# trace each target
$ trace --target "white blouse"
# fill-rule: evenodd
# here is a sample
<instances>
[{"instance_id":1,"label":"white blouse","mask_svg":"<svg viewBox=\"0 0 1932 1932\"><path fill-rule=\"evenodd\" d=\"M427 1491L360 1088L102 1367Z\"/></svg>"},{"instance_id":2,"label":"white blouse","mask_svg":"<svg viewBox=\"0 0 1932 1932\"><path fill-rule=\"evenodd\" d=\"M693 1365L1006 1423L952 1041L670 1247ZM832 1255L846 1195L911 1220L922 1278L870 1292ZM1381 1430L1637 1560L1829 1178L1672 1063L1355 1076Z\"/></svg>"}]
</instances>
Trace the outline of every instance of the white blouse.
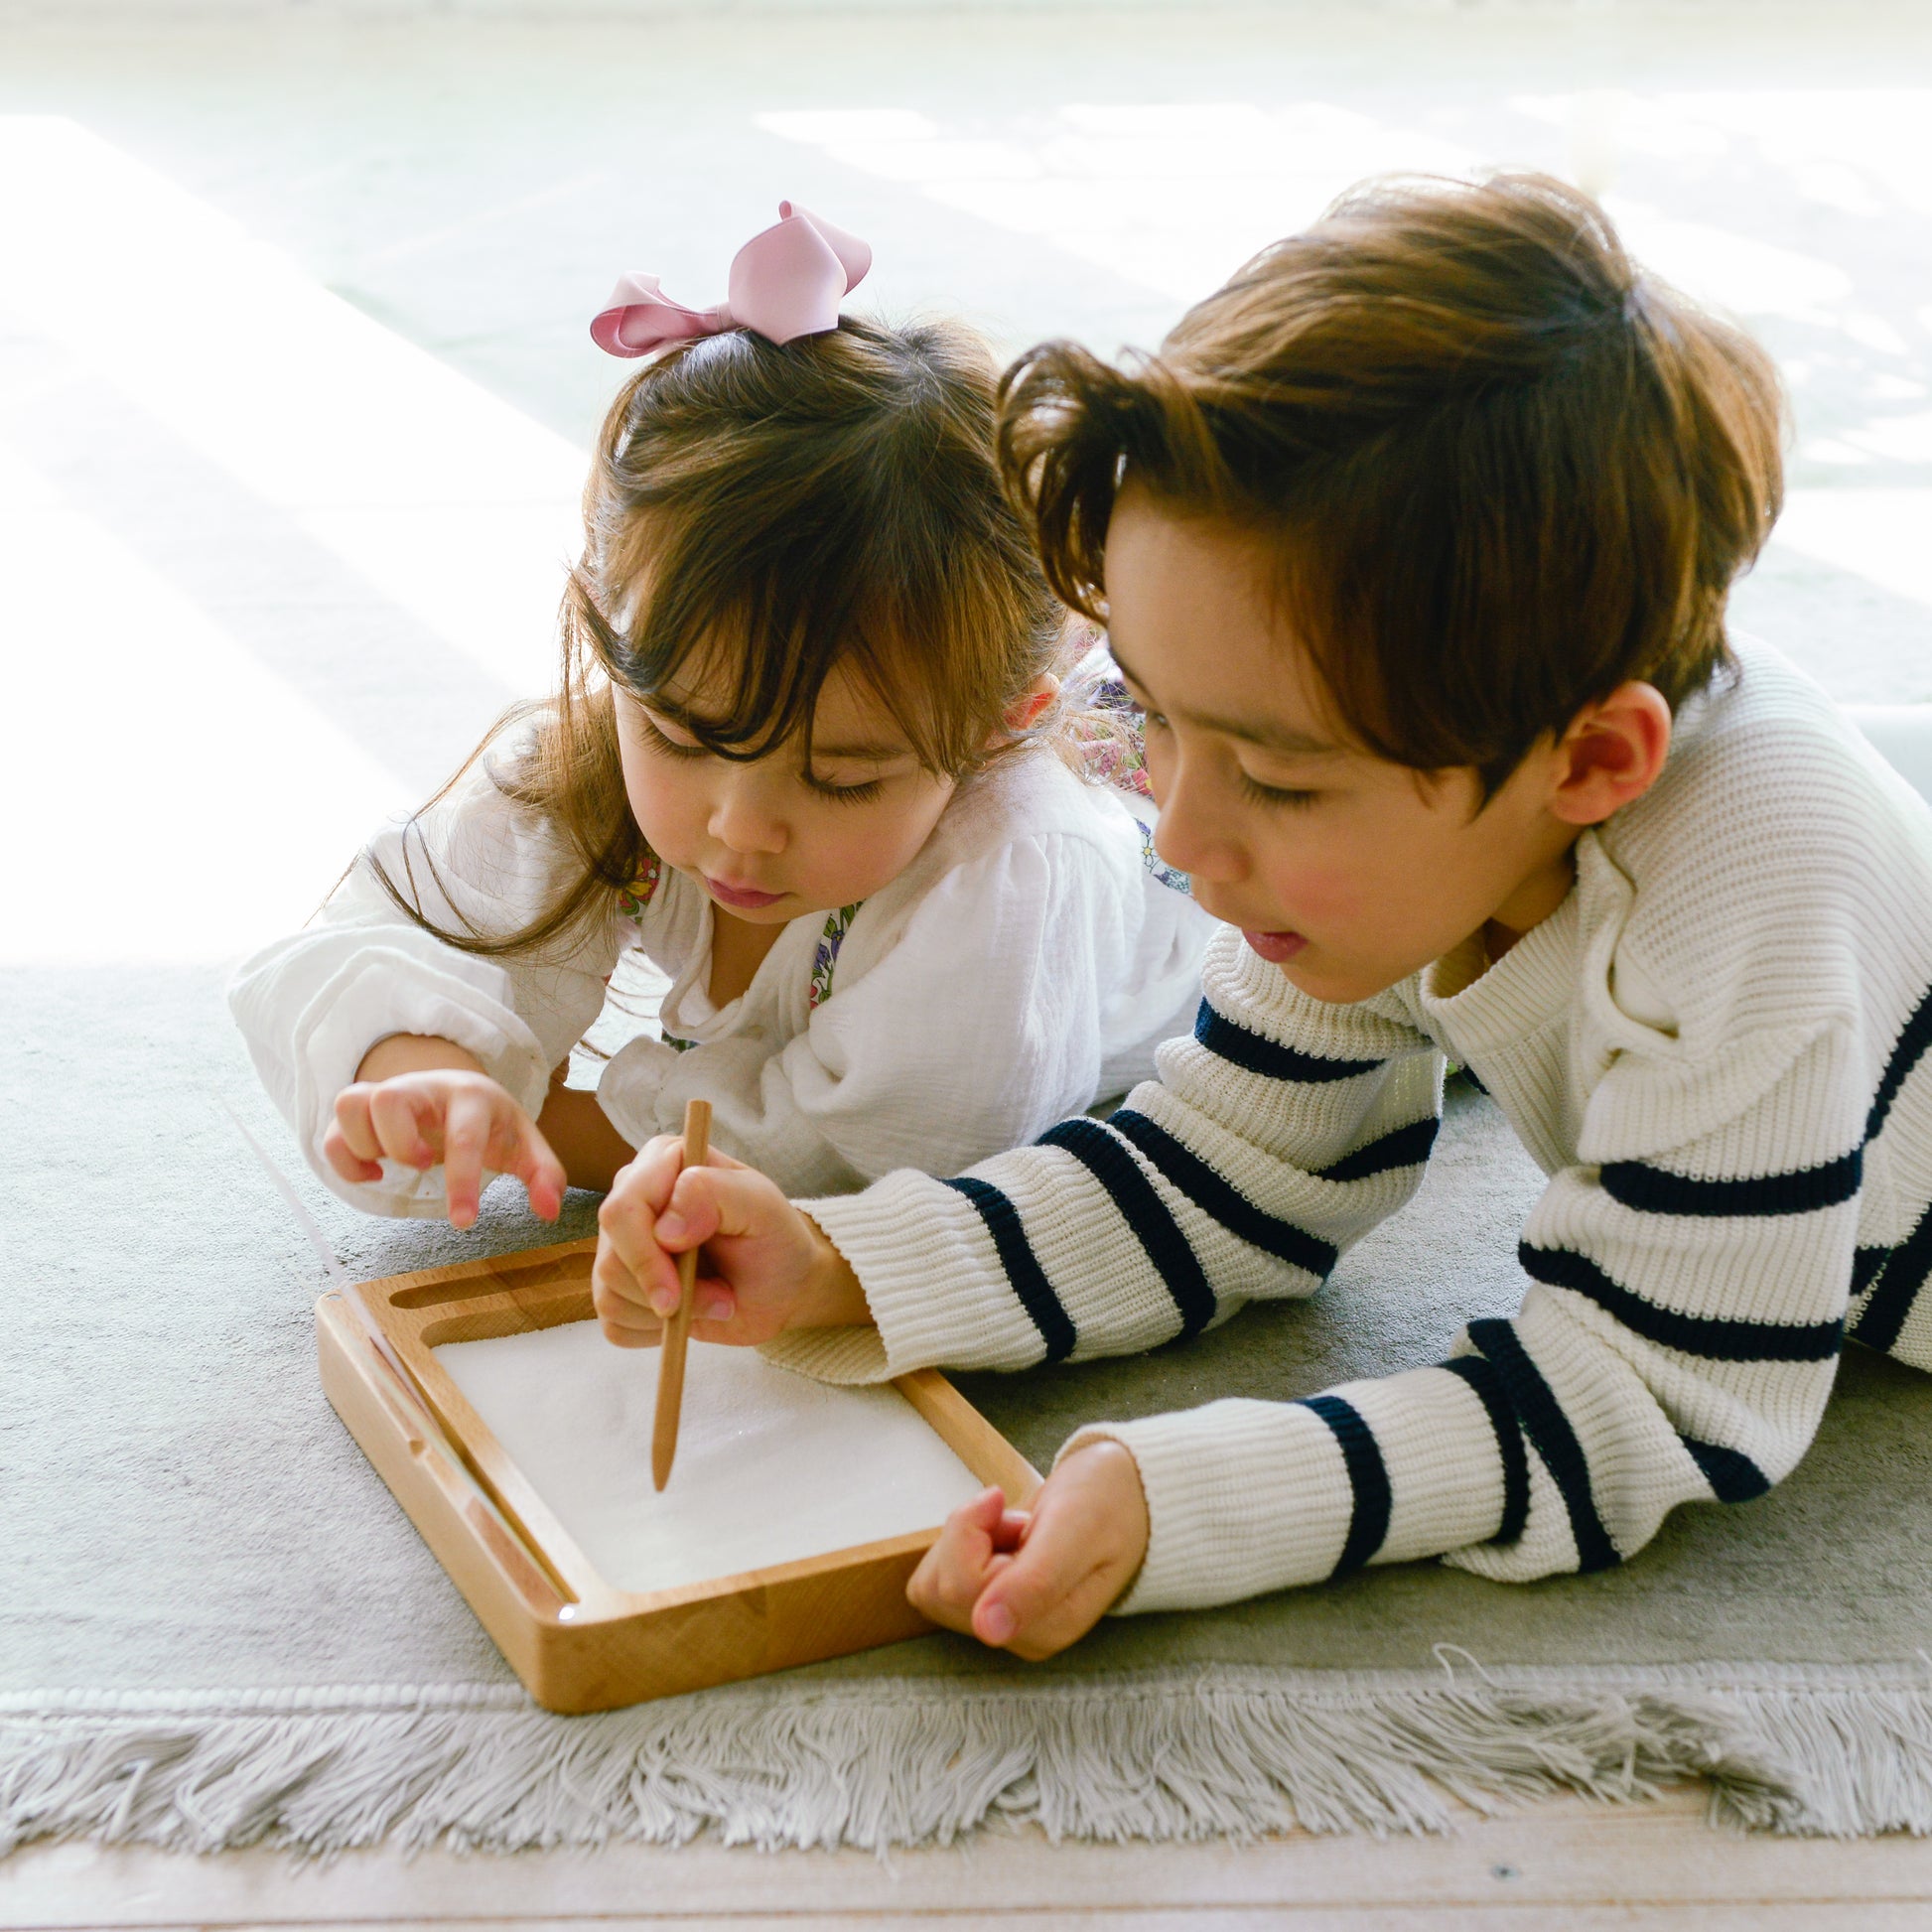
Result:
<instances>
[{"instance_id":1,"label":"white blouse","mask_svg":"<svg viewBox=\"0 0 1932 1932\"><path fill-rule=\"evenodd\" d=\"M388 1164L379 1182L345 1183L321 1157L334 1103L375 1041L397 1032L444 1036L469 1049L534 1118L556 1068L598 1018L621 951L636 945L673 981L660 1010L664 1038L634 1037L608 1062L597 1092L605 1112L631 1145L680 1126L687 1097L712 1101L714 1146L761 1169L794 1194L847 1190L901 1167L953 1173L1151 1074L1156 1044L1191 1025L1211 920L1151 862L1146 801L1082 780L1043 746L1011 754L962 783L913 863L850 914L815 911L788 923L743 995L719 1009L707 998L714 912L702 888L669 868L609 900L537 955L488 958L447 944L408 920L369 872L372 857L439 926L486 934L510 931L530 916L574 863L548 823L508 802L481 768L415 821L386 825L311 924L245 961L230 988L230 1004L262 1079L327 1185L371 1213L436 1216L444 1211L443 1175Z\"/></svg>"}]
</instances>

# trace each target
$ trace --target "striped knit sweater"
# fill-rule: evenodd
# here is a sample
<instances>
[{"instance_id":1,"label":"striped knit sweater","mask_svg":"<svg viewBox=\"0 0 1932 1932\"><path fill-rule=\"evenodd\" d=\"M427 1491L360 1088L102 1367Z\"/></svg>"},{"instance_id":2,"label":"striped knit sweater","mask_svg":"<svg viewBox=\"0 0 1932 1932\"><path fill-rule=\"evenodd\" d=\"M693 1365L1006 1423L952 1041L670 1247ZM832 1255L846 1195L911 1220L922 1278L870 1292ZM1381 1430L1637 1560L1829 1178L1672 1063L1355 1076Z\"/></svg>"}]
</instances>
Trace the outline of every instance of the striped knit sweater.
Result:
<instances>
[{"instance_id":1,"label":"striped knit sweater","mask_svg":"<svg viewBox=\"0 0 1932 1932\"><path fill-rule=\"evenodd\" d=\"M1147 1348L1200 1331L1249 1299L1311 1296L1348 1245L1414 1194L1436 1134L1445 1054L1473 1071L1549 1177L1518 1250L1527 1290L1516 1317L1470 1321L1448 1361L1287 1402L1240 1400L1079 1433L1116 1439L1136 1456L1151 1511L1151 1547L1123 1609L1189 1607L1433 1555L1496 1580L1599 1569L1633 1555L1679 1502L1752 1498L1793 1468L1814 1437L1846 1333L1923 1368L1932 1355L1932 814L1799 672L1764 647L1745 646L1739 672L1682 707L1671 759L1653 790L1578 843L1576 886L1562 906L1492 966L1470 947L1360 1005L1317 1003L1225 931L1211 947L1195 1034L1160 1049L1160 1073L1105 1123L1079 1118L951 1181L898 1173L858 1195L808 1204L863 1284L879 1328L783 1337L779 1358L832 1379L868 1379L931 1363L1006 1368Z\"/></svg>"}]
</instances>

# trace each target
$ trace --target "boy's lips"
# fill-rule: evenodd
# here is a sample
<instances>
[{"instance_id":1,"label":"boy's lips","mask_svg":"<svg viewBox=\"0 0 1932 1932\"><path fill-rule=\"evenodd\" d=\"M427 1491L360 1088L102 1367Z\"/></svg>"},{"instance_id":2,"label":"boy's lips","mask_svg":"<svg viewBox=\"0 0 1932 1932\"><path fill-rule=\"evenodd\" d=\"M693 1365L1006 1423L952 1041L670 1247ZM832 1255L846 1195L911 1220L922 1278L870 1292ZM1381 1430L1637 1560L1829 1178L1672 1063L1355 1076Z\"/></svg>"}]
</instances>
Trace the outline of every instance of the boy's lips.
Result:
<instances>
[{"instance_id":1,"label":"boy's lips","mask_svg":"<svg viewBox=\"0 0 1932 1932\"><path fill-rule=\"evenodd\" d=\"M1293 958L1305 948L1308 942L1304 936L1294 931L1265 931L1243 928L1243 937L1252 950L1271 963L1282 964Z\"/></svg>"},{"instance_id":2,"label":"boy's lips","mask_svg":"<svg viewBox=\"0 0 1932 1932\"><path fill-rule=\"evenodd\" d=\"M757 909L773 903L785 895L779 893L762 891L702 875L707 892L724 905L746 909Z\"/></svg>"}]
</instances>

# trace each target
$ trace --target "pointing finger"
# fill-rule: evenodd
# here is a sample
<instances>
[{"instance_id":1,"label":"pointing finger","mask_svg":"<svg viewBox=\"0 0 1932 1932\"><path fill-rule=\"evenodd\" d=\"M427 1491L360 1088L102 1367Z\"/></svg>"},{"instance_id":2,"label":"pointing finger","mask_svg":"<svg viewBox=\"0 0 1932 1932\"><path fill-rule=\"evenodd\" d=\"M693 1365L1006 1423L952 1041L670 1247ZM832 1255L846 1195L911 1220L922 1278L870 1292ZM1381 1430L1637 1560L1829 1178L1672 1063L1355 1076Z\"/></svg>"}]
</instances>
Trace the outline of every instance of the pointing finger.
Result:
<instances>
[{"instance_id":1,"label":"pointing finger","mask_svg":"<svg viewBox=\"0 0 1932 1932\"><path fill-rule=\"evenodd\" d=\"M456 1091L448 1101L443 1134L443 1159L448 1219L457 1228L467 1228L475 1222L479 1211L484 1157L491 1133L493 1109L489 1095L468 1088Z\"/></svg>"}]
</instances>

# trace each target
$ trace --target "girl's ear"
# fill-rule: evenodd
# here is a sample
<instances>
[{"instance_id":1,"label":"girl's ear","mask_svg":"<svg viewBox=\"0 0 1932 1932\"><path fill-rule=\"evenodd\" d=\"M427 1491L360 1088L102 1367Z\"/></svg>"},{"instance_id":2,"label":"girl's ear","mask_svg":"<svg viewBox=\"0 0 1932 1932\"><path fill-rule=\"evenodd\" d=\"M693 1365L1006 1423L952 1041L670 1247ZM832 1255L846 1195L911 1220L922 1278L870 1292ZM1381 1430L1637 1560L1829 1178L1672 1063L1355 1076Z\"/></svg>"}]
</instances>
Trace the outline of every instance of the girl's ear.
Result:
<instances>
[{"instance_id":1,"label":"girl's ear","mask_svg":"<svg viewBox=\"0 0 1932 1932\"><path fill-rule=\"evenodd\" d=\"M1549 807L1561 821L1580 826L1598 824L1648 790L1664 768L1671 741L1672 715L1668 702L1653 685L1633 679L1581 711L1553 750L1554 787Z\"/></svg>"},{"instance_id":2,"label":"girl's ear","mask_svg":"<svg viewBox=\"0 0 1932 1932\"><path fill-rule=\"evenodd\" d=\"M1016 699L1008 706L1003 718L1003 730L990 736L989 749L1004 739L1021 735L1031 728L1057 697L1060 687L1060 679L1049 673L1042 673Z\"/></svg>"}]
</instances>

